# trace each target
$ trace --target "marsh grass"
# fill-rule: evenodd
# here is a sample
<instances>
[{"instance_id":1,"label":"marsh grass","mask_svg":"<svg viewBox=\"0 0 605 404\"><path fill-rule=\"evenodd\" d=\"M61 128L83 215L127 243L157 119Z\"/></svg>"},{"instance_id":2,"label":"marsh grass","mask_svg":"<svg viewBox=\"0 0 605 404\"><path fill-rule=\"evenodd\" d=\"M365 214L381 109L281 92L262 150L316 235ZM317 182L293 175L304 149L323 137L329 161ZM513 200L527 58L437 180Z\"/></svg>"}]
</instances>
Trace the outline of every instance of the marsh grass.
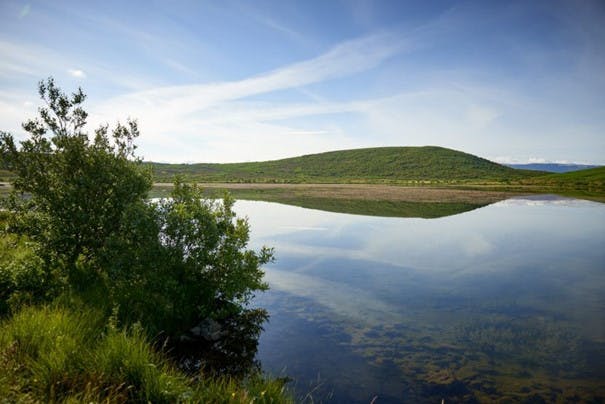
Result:
<instances>
[{"instance_id":1,"label":"marsh grass","mask_svg":"<svg viewBox=\"0 0 605 404\"><path fill-rule=\"evenodd\" d=\"M245 403L256 402L279 403L291 401L282 381L276 380L269 381L260 375L251 375L243 381L226 377L213 378L202 375L193 378L178 371L161 352L157 351L146 338L142 329L136 325L123 330L110 321L108 325L99 313L86 309L76 311L57 306L26 307L0 325L0 396L8 402L149 402L157 403L180 402L224 402Z\"/></svg>"}]
</instances>

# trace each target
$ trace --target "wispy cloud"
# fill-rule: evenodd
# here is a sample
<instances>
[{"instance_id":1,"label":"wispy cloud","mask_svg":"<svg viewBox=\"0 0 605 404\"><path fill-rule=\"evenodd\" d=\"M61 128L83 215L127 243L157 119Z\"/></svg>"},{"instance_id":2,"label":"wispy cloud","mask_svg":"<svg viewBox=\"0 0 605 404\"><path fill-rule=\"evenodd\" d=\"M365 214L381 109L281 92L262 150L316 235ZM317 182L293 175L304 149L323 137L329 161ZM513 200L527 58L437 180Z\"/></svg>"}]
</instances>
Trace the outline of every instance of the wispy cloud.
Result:
<instances>
[{"instance_id":1,"label":"wispy cloud","mask_svg":"<svg viewBox=\"0 0 605 404\"><path fill-rule=\"evenodd\" d=\"M230 160L262 158L272 154L259 150L258 135L264 139L263 143L282 147L282 154L285 150L316 151L326 147L334 148L343 142L337 129L322 127L311 130L268 122L299 116L338 113L357 110L361 107L354 103L318 103L287 105L257 104L251 101L239 101L253 96L300 87L337 78L346 77L369 70L405 49L405 43L391 34L384 33L365 37L341 43L320 56L238 81L194 85L163 87L128 94L108 100L94 108L92 120L96 122L112 121L119 117L123 119L125 110L131 116L139 118L145 134L158 143L174 139L175 132L182 135L180 141L189 144L189 154L194 143L204 152L226 146L228 142L249 146L241 149L241 153L230 151ZM314 134L332 132L332 137L318 137ZM194 136L196 142L183 140ZM183 154L176 158L183 160Z\"/></svg>"},{"instance_id":2,"label":"wispy cloud","mask_svg":"<svg viewBox=\"0 0 605 404\"><path fill-rule=\"evenodd\" d=\"M80 79L83 79L87 77L86 73L82 70L78 69L68 69L68 72L72 77Z\"/></svg>"},{"instance_id":3,"label":"wispy cloud","mask_svg":"<svg viewBox=\"0 0 605 404\"><path fill-rule=\"evenodd\" d=\"M66 53L59 53L47 47L27 42L12 40L0 39L0 80L4 79L8 83L14 82L16 78L20 79L24 77L33 83L50 75L70 77L78 79L87 78L90 74L105 84L115 86L123 90L132 91L148 88L157 83L152 79L142 74L135 75L131 73L122 71L118 74L117 69L108 67L101 62L93 62L83 58L78 58ZM78 68L73 68L74 63L82 66Z\"/></svg>"},{"instance_id":4,"label":"wispy cloud","mask_svg":"<svg viewBox=\"0 0 605 404\"><path fill-rule=\"evenodd\" d=\"M510 156L524 162L536 156L546 159L601 162L605 143L602 112L605 59L600 40L603 36L602 9L597 2L579 5L503 5L498 8L472 3L458 4L448 9L435 7L425 16L407 15L405 6L393 8L402 18L384 18L384 10L365 0L334 7L342 19L330 27L302 23L316 17L316 7L297 7L294 20L287 5L268 11L239 2L197 7L150 6L148 18L141 20L136 5L118 11L86 4L49 3L43 7L34 5L21 22L18 17L24 3L8 5L10 13L0 13L5 29L0 37L0 129L12 130L35 112L35 83L51 74L68 91L85 80L91 126L132 116L139 119L142 131L140 150L146 158L168 161L229 161L269 159L334 149L368 146L437 144L485 156ZM552 16L538 27L527 28L529 16ZM335 44L332 40L366 32L374 34ZM293 55L308 55L311 50L316 57L289 64ZM94 38L100 47L91 50L89 44ZM21 35L25 22L33 29ZM228 32L230 41L216 40ZM326 22L335 15L321 15ZM390 31L371 31L380 27Z\"/></svg>"},{"instance_id":5,"label":"wispy cloud","mask_svg":"<svg viewBox=\"0 0 605 404\"><path fill-rule=\"evenodd\" d=\"M163 63L178 73L183 73L189 76L194 76L198 73L197 72L191 68L173 59L169 58L165 58L164 60L163 58Z\"/></svg>"},{"instance_id":6,"label":"wispy cloud","mask_svg":"<svg viewBox=\"0 0 605 404\"><path fill-rule=\"evenodd\" d=\"M245 7L245 9L247 14L256 21L262 25L282 34L291 39L301 44L305 45L309 45L310 41L308 37L293 29L283 24L276 21L268 16L261 13L253 9Z\"/></svg>"},{"instance_id":7,"label":"wispy cloud","mask_svg":"<svg viewBox=\"0 0 605 404\"><path fill-rule=\"evenodd\" d=\"M315 58L274 70L264 74L237 81L208 84L165 87L127 95L110 101L110 103L147 100L146 104L156 105L164 110L173 106L180 111L184 108L189 111L202 109L222 101L238 99L254 95L298 87L331 79L348 76L374 68L387 59L402 51L406 45L393 35L382 34L365 37L345 42L334 47L327 52Z\"/></svg>"},{"instance_id":8,"label":"wispy cloud","mask_svg":"<svg viewBox=\"0 0 605 404\"><path fill-rule=\"evenodd\" d=\"M34 76L38 79L43 71L47 75L49 71L53 71L62 66L59 55L43 47L16 41L9 41L0 39L0 55L3 55L0 59L0 78L8 79L13 78L17 75L23 75Z\"/></svg>"}]
</instances>

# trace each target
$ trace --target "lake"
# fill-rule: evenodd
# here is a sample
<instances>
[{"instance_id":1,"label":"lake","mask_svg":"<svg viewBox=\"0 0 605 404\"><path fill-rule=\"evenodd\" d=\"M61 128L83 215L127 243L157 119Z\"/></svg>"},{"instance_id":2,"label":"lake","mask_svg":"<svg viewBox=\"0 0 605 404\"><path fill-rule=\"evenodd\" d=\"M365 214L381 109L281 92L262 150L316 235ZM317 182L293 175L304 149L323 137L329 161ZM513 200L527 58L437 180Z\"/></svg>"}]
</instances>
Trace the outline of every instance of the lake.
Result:
<instances>
[{"instance_id":1,"label":"lake","mask_svg":"<svg viewBox=\"0 0 605 404\"><path fill-rule=\"evenodd\" d=\"M493 402L538 402L596 400L605 398L605 204L548 196L511 199L456 215L432 219L377 217L336 213L265 202L237 201L236 211L250 219L252 247L275 246L276 262L265 267L271 290L256 297L255 304L267 309L271 316L260 339L257 357L266 373L287 377L299 400L337 402L395 402Z\"/></svg>"}]
</instances>

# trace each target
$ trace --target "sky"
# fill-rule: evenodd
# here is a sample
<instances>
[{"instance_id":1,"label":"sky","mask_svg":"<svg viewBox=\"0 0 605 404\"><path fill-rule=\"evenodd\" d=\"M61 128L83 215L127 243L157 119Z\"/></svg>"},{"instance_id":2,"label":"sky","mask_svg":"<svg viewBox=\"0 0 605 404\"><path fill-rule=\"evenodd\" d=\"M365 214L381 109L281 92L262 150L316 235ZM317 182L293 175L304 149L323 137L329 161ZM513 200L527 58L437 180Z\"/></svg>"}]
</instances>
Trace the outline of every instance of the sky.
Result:
<instances>
[{"instance_id":1,"label":"sky","mask_svg":"<svg viewBox=\"0 0 605 404\"><path fill-rule=\"evenodd\" d=\"M24 139L21 122L36 116L40 104L36 84L51 75L66 92L81 87L88 96L84 108L90 113L88 128L91 132L101 124L137 118L141 132L137 151L144 160L182 163L259 161L327 151L365 147L434 145L452 148L504 163L553 162L605 164L605 4L602 0L562 1L415 1L348 0L94 1L24 1L0 0L0 129Z\"/></svg>"}]
</instances>

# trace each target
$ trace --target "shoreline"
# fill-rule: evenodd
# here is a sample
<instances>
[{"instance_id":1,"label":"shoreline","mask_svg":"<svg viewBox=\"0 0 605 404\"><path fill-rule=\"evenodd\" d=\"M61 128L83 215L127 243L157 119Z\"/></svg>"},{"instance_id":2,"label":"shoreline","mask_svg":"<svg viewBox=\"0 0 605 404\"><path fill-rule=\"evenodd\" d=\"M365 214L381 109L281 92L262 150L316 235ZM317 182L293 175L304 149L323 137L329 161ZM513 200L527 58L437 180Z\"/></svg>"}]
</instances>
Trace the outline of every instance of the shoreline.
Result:
<instances>
[{"instance_id":1,"label":"shoreline","mask_svg":"<svg viewBox=\"0 0 605 404\"><path fill-rule=\"evenodd\" d=\"M579 189L566 189L525 185L463 184L449 185L426 185L422 186L412 185L329 183L239 183L205 182L196 184L210 193L226 190L232 193L235 198L267 200L278 199L297 199L303 197L312 198L339 199L369 201L414 202L436 203L441 202L487 204L517 196L524 196L544 194L552 194L589 200L601 203L605 202L605 195ZM155 182L152 186L151 194L161 194L166 193L173 187L173 183L161 182ZM0 195L9 192L13 187L7 182L0 182Z\"/></svg>"},{"instance_id":2,"label":"shoreline","mask_svg":"<svg viewBox=\"0 0 605 404\"><path fill-rule=\"evenodd\" d=\"M485 190L477 190L423 186L404 186L373 184L284 184L262 183L197 183L198 186L208 191L228 190L235 198L251 199L255 196L261 198L299 198L303 197L314 198L337 199L372 201L412 202L426 202L430 203L449 202L471 203L482 204L495 202L515 196L529 195L534 193ZM173 185L169 183L154 183L154 189L169 189Z\"/></svg>"}]
</instances>

